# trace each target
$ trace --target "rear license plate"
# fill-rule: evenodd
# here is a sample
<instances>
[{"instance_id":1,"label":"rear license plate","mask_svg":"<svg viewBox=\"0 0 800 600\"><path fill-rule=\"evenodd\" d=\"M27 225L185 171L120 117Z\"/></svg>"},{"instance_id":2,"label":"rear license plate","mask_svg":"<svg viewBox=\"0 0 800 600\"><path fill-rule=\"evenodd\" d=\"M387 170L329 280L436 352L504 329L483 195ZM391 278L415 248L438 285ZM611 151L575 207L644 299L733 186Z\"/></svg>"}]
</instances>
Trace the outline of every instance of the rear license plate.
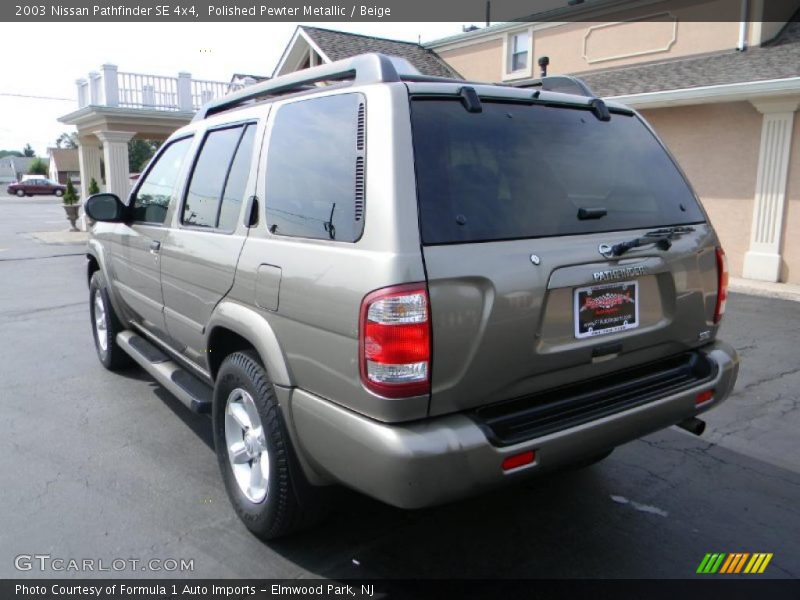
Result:
<instances>
[{"instance_id":1,"label":"rear license plate","mask_svg":"<svg viewBox=\"0 0 800 600\"><path fill-rule=\"evenodd\" d=\"M580 339L622 331L638 327L639 323L638 294L638 281L630 281L577 288L574 293L574 311L575 337Z\"/></svg>"}]
</instances>

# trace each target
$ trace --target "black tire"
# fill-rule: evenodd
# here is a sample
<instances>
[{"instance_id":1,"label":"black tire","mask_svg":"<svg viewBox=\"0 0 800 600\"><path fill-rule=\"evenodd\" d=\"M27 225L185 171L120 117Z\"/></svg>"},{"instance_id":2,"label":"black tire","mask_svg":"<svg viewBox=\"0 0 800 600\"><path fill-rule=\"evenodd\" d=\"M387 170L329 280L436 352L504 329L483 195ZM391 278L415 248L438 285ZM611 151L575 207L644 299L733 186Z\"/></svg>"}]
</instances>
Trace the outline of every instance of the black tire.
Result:
<instances>
[{"instance_id":1,"label":"black tire","mask_svg":"<svg viewBox=\"0 0 800 600\"><path fill-rule=\"evenodd\" d=\"M20 189L16 191L16 195L19 197L23 197L26 195L24 191Z\"/></svg>"},{"instance_id":2,"label":"black tire","mask_svg":"<svg viewBox=\"0 0 800 600\"><path fill-rule=\"evenodd\" d=\"M100 271L95 271L90 281L90 313L92 329L95 346L99 360L108 370L115 371L125 369L133 364L132 360L117 343L116 337L124 328L115 313L107 292L104 277ZM97 324L96 301L102 302L105 311L106 333L106 348L101 344L100 335Z\"/></svg>"},{"instance_id":3,"label":"black tire","mask_svg":"<svg viewBox=\"0 0 800 600\"><path fill-rule=\"evenodd\" d=\"M60 197L62 197L64 193L62 190L59 189L54 192L55 196Z\"/></svg>"},{"instance_id":4,"label":"black tire","mask_svg":"<svg viewBox=\"0 0 800 600\"><path fill-rule=\"evenodd\" d=\"M220 469L227 493L237 514L250 531L263 540L275 539L311 525L320 520L326 512L326 490L309 485L298 463L273 387L257 354L251 351L231 353L222 363L216 380L212 414L214 441ZM244 390L250 395L260 418L260 424L263 429L269 464L269 474L266 479L266 497L260 502L255 502L246 496L236 480L228 453L225 425L226 410L229 398L234 390Z\"/></svg>"}]
</instances>

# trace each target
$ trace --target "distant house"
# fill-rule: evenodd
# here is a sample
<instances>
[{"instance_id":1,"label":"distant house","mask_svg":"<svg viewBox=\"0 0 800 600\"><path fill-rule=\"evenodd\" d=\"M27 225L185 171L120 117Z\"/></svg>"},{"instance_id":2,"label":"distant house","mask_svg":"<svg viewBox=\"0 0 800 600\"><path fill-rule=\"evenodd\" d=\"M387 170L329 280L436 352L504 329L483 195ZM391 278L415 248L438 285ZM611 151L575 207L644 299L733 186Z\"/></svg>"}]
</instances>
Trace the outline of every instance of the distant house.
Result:
<instances>
[{"instance_id":1,"label":"distant house","mask_svg":"<svg viewBox=\"0 0 800 600\"><path fill-rule=\"evenodd\" d=\"M293 72L305 68L328 63L366 53L376 52L405 58L424 75L447 77L460 77L458 73L434 51L414 42L405 42L314 27L298 26L275 69L273 77Z\"/></svg>"},{"instance_id":2,"label":"distant house","mask_svg":"<svg viewBox=\"0 0 800 600\"><path fill-rule=\"evenodd\" d=\"M234 73L228 85L228 91L233 92L238 91L252 84L270 79L269 77L249 74Z\"/></svg>"},{"instance_id":3,"label":"distant house","mask_svg":"<svg viewBox=\"0 0 800 600\"><path fill-rule=\"evenodd\" d=\"M11 183L21 180L23 176L27 174L31 164L36 159L33 157L21 157L7 156L0 159L0 183Z\"/></svg>"},{"instance_id":4,"label":"distant house","mask_svg":"<svg viewBox=\"0 0 800 600\"><path fill-rule=\"evenodd\" d=\"M67 181L71 180L75 185L79 185L80 181L80 173L78 149L54 148L48 148L48 152L50 156L49 173L49 178L62 184L66 185Z\"/></svg>"}]
</instances>

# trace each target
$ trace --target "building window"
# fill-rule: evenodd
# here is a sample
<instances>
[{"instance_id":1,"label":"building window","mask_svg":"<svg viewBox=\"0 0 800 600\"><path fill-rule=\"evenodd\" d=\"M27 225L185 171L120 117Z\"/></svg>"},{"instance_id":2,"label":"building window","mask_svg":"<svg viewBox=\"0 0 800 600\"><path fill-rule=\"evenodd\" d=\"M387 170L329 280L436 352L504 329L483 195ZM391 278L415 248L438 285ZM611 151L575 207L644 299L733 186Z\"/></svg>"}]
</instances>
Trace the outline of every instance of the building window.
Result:
<instances>
[{"instance_id":1,"label":"building window","mask_svg":"<svg viewBox=\"0 0 800 600\"><path fill-rule=\"evenodd\" d=\"M528 69L529 65L529 57L530 35L529 31L524 31L511 36L509 48L509 72L514 72Z\"/></svg>"}]
</instances>

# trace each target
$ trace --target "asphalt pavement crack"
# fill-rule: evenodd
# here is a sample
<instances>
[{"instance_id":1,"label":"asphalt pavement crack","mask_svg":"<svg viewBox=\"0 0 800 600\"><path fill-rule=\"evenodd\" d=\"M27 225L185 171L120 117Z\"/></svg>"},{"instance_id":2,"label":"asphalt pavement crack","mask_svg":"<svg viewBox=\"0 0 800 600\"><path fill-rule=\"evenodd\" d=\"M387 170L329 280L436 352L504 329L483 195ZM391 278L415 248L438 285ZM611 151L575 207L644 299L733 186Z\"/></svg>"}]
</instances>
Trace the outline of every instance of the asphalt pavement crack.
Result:
<instances>
[{"instance_id":1,"label":"asphalt pavement crack","mask_svg":"<svg viewBox=\"0 0 800 600\"><path fill-rule=\"evenodd\" d=\"M85 256L87 252L81 252L77 253L71 253L51 255L41 256L27 257L5 258L0 258L0 262L28 261L32 261L49 259L79 256Z\"/></svg>"},{"instance_id":2,"label":"asphalt pavement crack","mask_svg":"<svg viewBox=\"0 0 800 600\"><path fill-rule=\"evenodd\" d=\"M745 385L740 389L738 390L736 395L764 384L773 382L778 379L800 373L800 367L784 371L758 379Z\"/></svg>"}]
</instances>

